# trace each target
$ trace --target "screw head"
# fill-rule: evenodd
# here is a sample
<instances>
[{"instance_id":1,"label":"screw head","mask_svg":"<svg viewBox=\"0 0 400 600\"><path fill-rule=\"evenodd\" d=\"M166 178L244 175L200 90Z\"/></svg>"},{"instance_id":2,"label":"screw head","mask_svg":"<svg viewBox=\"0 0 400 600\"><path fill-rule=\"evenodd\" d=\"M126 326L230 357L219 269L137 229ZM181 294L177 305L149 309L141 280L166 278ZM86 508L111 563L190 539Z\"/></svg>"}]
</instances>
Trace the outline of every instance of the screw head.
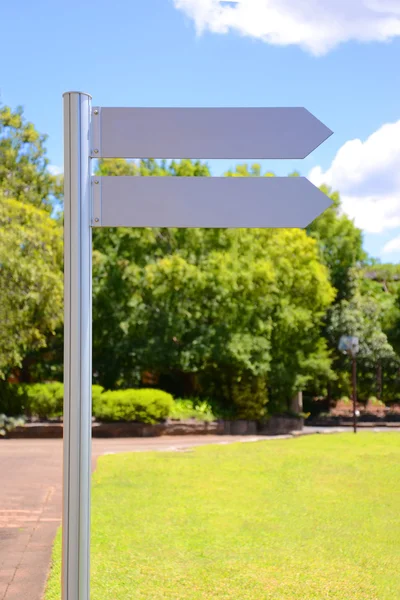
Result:
<instances>
[{"instance_id":1,"label":"screw head","mask_svg":"<svg viewBox=\"0 0 400 600\"><path fill-rule=\"evenodd\" d=\"M99 218L95 218L95 222L99 222Z\"/></svg>"},{"instance_id":2,"label":"screw head","mask_svg":"<svg viewBox=\"0 0 400 600\"><path fill-rule=\"evenodd\" d=\"M99 113L98 109L95 109L94 111L94 115L98 115Z\"/></svg>"},{"instance_id":3,"label":"screw head","mask_svg":"<svg viewBox=\"0 0 400 600\"><path fill-rule=\"evenodd\" d=\"M99 181L97 180L94 181L95 184L99 184Z\"/></svg>"},{"instance_id":4,"label":"screw head","mask_svg":"<svg viewBox=\"0 0 400 600\"><path fill-rule=\"evenodd\" d=\"M94 149L94 153L96 154L100 151L98 149Z\"/></svg>"}]
</instances>

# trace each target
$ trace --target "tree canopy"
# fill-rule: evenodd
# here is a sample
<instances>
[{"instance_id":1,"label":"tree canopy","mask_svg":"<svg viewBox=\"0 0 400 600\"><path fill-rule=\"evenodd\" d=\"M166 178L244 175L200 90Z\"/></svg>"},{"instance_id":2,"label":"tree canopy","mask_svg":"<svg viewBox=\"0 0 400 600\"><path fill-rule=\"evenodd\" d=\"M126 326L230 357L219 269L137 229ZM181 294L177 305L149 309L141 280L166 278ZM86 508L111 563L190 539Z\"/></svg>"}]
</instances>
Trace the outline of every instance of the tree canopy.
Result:
<instances>
[{"instance_id":1,"label":"tree canopy","mask_svg":"<svg viewBox=\"0 0 400 600\"><path fill-rule=\"evenodd\" d=\"M0 238L0 378L5 378L12 368L21 367L24 357L44 346L62 320L62 229L51 215L54 200L60 197L61 189L59 179L48 172L48 161L44 144L46 137L38 133L32 123L26 122L21 107L14 111L4 105L0 109L0 226L2 232Z\"/></svg>"},{"instance_id":2,"label":"tree canopy","mask_svg":"<svg viewBox=\"0 0 400 600\"><path fill-rule=\"evenodd\" d=\"M349 217L341 212L340 205L340 195L326 186L321 186L321 191L328 195L332 201L332 205L307 228L308 234L318 242L323 262L329 268L331 283L337 291L336 301L351 297L352 292L352 275L354 267L363 263L367 257L362 245L363 241L361 230L357 228Z\"/></svg>"},{"instance_id":3,"label":"tree canopy","mask_svg":"<svg viewBox=\"0 0 400 600\"><path fill-rule=\"evenodd\" d=\"M329 360L325 343L320 339L321 321L334 296L327 268L320 263L317 243L301 230L135 229L95 230L94 287L94 364L101 384L109 388L133 376L135 369L155 371L159 376L170 372L195 373L204 393L220 394L221 403L232 404L238 397L237 388L245 385L261 390L260 379L265 380L264 405L267 397L266 387L278 399L285 398L285 402L313 376L330 377ZM98 169L101 174L125 173L166 176L208 175L207 166L189 161L160 165L152 161L142 161L139 165L122 161L102 161ZM251 170L257 176L257 167Z\"/></svg>"},{"instance_id":4,"label":"tree canopy","mask_svg":"<svg viewBox=\"0 0 400 600\"><path fill-rule=\"evenodd\" d=\"M47 212L29 204L7 197L0 190L0 227L2 232L0 238L0 375L3 379L12 367L20 367L26 354L31 351L45 345L47 336L53 332L62 319L62 230Z\"/></svg>"},{"instance_id":5,"label":"tree canopy","mask_svg":"<svg viewBox=\"0 0 400 600\"><path fill-rule=\"evenodd\" d=\"M0 106L0 188L5 196L25 203L29 203L36 207L51 211L53 200L61 196L61 180L48 171L49 162L46 156L45 143L47 136L39 134L32 123L26 121L21 106L14 112L9 106Z\"/></svg>"},{"instance_id":6,"label":"tree canopy","mask_svg":"<svg viewBox=\"0 0 400 600\"><path fill-rule=\"evenodd\" d=\"M394 265L381 265L365 256L361 232L341 210L340 194L323 185L320 190L329 195L334 204L305 230L250 229L98 228L93 229L93 352L94 380L108 389L141 384L143 373L152 373L160 386L176 394L203 395L217 400L221 411L243 418L261 418L269 412L287 410L294 394L301 389L313 395L348 393L349 386L349 364L337 348L339 336L349 334L360 336L359 374L363 397L379 388L394 397L398 392L399 357L400 339L400 271ZM49 173L44 136L25 120L22 109L0 108L0 258L0 378L31 359L33 378L62 377L62 230L54 214L61 198L61 180ZM211 176L208 165L200 161L112 160L99 160L98 175L168 176ZM238 165L224 175L232 177L275 176L255 163Z\"/></svg>"}]
</instances>

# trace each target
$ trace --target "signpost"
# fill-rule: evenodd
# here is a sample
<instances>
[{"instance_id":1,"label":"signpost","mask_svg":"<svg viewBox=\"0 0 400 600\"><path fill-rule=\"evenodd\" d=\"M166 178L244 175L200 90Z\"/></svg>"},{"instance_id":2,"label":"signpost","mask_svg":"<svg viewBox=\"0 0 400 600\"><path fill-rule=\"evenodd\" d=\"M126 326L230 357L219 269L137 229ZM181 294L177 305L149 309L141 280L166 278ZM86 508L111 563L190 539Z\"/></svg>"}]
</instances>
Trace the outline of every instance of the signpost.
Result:
<instances>
[{"instance_id":1,"label":"signpost","mask_svg":"<svg viewBox=\"0 0 400 600\"><path fill-rule=\"evenodd\" d=\"M65 189L64 222L64 428L63 519L62 600L89 600L91 428L92 332L91 296L91 275L92 263L91 230L92 226L176 227L305 227L331 204L330 199L304 178L247 178L91 177L91 158L304 158L333 133L304 108L92 108L90 95L78 92L67 92L64 96L64 167Z\"/></svg>"},{"instance_id":2,"label":"signpost","mask_svg":"<svg viewBox=\"0 0 400 600\"><path fill-rule=\"evenodd\" d=\"M226 228L245 227L249 228L264 227L282 228L299 227L304 228L332 203L330 199L304 177L249 177L245 178L223 177L160 177L105 176L93 178L93 211L92 226L166 227L183 227Z\"/></svg>"},{"instance_id":3,"label":"signpost","mask_svg":"<svg viewBox=\"0 0 400 600\"><path fill-rule=\"evenodd\" d=\"M94 107L93 112L93 146L92 157L117 158L190 158L217 159L221 158L234 159L303 159L314 150L333 133L329 129L304 108L111 108Z\"/></svg>"}]
</instances>

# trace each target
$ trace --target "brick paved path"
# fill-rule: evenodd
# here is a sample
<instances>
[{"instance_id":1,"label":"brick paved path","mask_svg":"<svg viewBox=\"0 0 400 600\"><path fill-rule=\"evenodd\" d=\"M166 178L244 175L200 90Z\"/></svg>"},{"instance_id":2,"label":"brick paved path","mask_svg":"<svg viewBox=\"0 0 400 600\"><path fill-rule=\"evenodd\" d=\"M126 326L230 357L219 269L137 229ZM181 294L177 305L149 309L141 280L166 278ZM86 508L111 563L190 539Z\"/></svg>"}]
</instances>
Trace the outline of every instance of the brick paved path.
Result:
<instances>
[{"instance_id":1,"label":"brick paved path","mask_svg":"<svg viewBox=\"0 0 400 600\"><path fill-rule=\"evenodd\" d=\"M61 500L61 469L62 449L61 440L0 440L0 468L1 476L0 499L0 598L6 600L41 600L48 570L54 536L60 522Z\"/></svg>"}]
</instances>

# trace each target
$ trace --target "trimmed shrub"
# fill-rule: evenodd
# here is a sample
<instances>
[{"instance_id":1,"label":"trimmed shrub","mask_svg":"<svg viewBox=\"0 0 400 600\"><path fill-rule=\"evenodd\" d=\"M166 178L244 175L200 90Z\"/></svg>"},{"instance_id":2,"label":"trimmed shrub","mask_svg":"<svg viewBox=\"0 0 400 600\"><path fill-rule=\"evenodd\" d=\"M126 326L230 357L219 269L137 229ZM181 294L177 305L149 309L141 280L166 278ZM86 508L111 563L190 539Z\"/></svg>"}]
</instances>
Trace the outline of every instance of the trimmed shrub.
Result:
<instances>
[{"instance_id":1,"label":"trimmed shrub","mask_svg":"<svg viewBox=\"0 0 400 600\"><path fill-rule=\"evenodd\" d=\"M64 388L63 383L59 382L40 383L30 384L9 384L5 382L0 384L0 412L10 416L18 416L23 415L43 419L58 418L62 416L63 412L63 400ZM104 388L99 385L92 385L93 414L99 398L102 393Z\"/></svg>"},{"instance_id":2,"label":"trimmed shrub","mask_svg":"<svg viewBox=\"0 0 400 600\"><path fill-rule=\"evenodd\" d=\"M131 421L152 424L161 421L170 415L174 405L173 397L166 392L160 390L149 388L141 389L129 389L103 392L96 400L94 404L94 416L99 420L108 422L119 421Z\"/></svg>"},{"instance_id":3,"label":"trimmed shrub","mask_svg":"<svg viewBox=\"0 0 400 600\"><path fill-rule=\"evenodd\" d=\"M100 397L103 392L104 392L104 388L99 385L96 384L92 385L92 414L96 416L97 408L97 407L100 401Z\"/></svg>"},{"instance_id":4,"label":"trimmed shrub","mask_svg":"<svg viewBox=\"0 0 400 600\"><path fill-rule=\"evenodd\" d=\"M52 382L50 383L43 383L27 384L23 386L27 397L26 412L29 416L34 416L40 419L55 418L62 416L63 412L63 394L64 388L62 382Z\"/></svg>"}]
</instances>

